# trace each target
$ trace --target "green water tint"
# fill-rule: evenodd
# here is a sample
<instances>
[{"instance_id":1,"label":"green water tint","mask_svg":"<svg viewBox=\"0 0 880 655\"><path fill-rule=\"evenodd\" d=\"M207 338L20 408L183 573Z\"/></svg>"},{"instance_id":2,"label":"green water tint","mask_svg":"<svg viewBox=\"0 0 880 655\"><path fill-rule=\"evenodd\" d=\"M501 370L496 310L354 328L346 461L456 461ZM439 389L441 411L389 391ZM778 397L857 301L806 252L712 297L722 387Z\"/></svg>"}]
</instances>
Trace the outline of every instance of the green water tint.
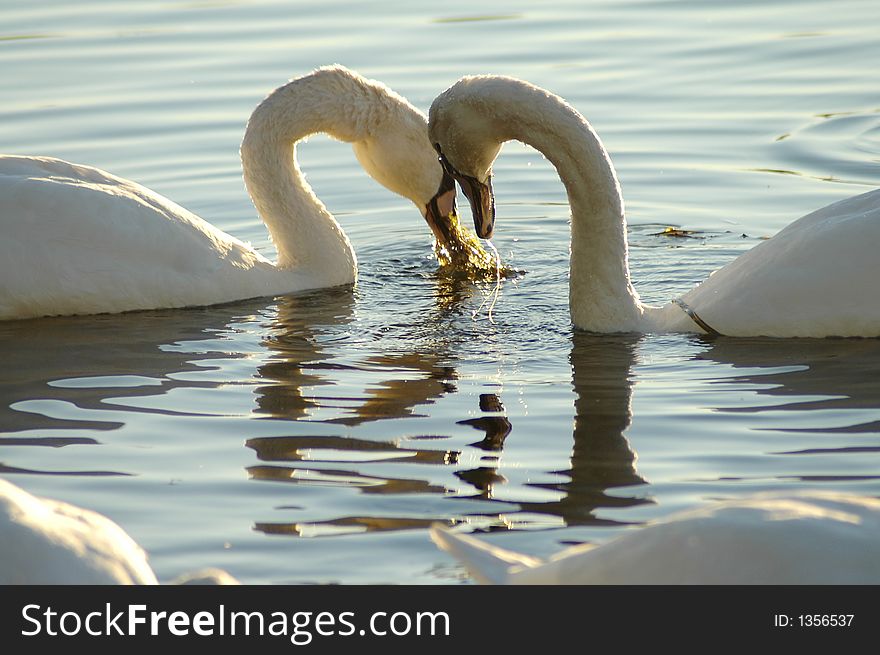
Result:
<instances>
[{"instance_id":1,"label":"green water tint","mask_svg":"<svg viewBox=\"0 0 880 655\"><path fill-rule=\"evenodd\" d=\"M481 241L471 232L463 227L458 214L451 214L443 226L447 238L443 242L435 241L434 250L442 274L465 278L475 281L493 280L514 276L517 272L496 258L495 254L486 249Z\"/></svg>"}]
</instances>

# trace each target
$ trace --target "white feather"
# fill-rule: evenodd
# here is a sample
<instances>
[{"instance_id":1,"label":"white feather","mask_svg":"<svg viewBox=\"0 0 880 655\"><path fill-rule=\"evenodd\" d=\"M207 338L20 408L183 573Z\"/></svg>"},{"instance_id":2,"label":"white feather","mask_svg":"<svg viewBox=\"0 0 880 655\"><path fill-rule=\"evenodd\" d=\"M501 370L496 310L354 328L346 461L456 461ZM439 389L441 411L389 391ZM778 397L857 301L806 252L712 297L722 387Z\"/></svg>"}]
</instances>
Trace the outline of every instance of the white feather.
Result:
<instances>
[{"instance_id":1,"label":"white feather","mask_svg":"<svg viewBox=\"0 0 880 655\"><path fill-rule=\"evenodd\" d=\"M637 528L598 546L589 544L570 548L545 561L504 550L439 526L432 528L432 537L439 546L457 558L479 582L513 584L880 584L880 499L841 493L804 492L792 494L770 493L713 503Z\"/></svg>"},{"instance_id":2,"label":"white feather","mask_svg":"<svg viewBox=\"0 0 880 655\"><path fill-rule=\"evenodd\" d=\"M151 585L158 584L145 552L121 527L103 515L59 501L36 497L0 478L0 584L55 585L93 584ZM238 584L228 573L216 569L207 569L180 578L176 584Z\"/></svg>"}]
</instances>

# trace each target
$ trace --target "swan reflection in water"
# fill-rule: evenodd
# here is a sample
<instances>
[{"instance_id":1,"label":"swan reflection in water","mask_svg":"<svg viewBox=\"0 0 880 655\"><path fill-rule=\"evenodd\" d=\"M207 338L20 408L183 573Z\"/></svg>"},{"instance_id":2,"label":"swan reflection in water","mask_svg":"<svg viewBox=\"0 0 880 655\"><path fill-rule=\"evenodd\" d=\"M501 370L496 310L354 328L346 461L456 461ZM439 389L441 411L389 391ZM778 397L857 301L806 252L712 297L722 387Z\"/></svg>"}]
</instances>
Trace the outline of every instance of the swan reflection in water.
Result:
<instances>
[{"instance_id":1,"label":"swan reflection in water","mask_svg":"<svg viewBox=\"0 0 880 655\"><path fill-rule=\"evenodd\" d=\"M515 430L496 394L487 393L480 396L481 417L458 421L484 433L483 439L469 445L485 453L478 468L460 468L461 453L443 448L437 437L408 437L402 440L380 441L343 436L289 436L250 439L247 443L266 464L250 467L249 474L254 478L305 485L350 486L365 494L433 494L452 498L459 503L493 499L493 488L507 481L496 469L505 440ZM566 482L535 485L559 493L559 499L549 502L517 501L518 512L558 516L566 525L606 523L592 515L597 507L623 507L650 502L638 495L608 495L607 490L645 484L635 469L635 456L623 434L631 422L632 370L640 337L575 334L571 358L575 399L574 444L568 469L550 472L569 478ZM387 516L365 515L338 517L322 521L260 522L254 527L267 533L309 536L357 532L425 528L435 522L452 522L464 514L498 529L507 525L502 515L511 515L509 498L499 512L471 512L458 506L430 516ZM455 389L448 380L454 380L452 358L435 352L426 357L410 356L407 373L422 372L422 381L411 386L399 380L385 381L374 387L386 400L385 409L395 408L395 414L380 417L391 419L411 415L415 406L433 401ZM455 467L454 476L477 490L477 495L462 495L451 485L433 483L423 479L361 473L354 464L373 465L380 462ZM346 421L327 421L352 425L377 419L368 396ZM387 371L399 375L399 358L391 358ZM423 381L445 379L445 384L431 385ZM353 464L348 468L338 468L343 461ZM287 366L294 366L287 350ZM302 379L298 372L292 379Z\"/></svg>"},{"instance_id":2,"label":"swan reflection in water","mask_svg":"<svg viewBox=\"0 0 880 655\"><path fill-rule=\"evenodd\" d=\"M48 475L136 475L136 463L131 461L107 471L73 466L72 461L80 462L84 459L57 452L65 446L98 446L113 440L108 436L139 412L186 416L186 410L138 406L151 397L166 397L176 390L218 388L222 383L204 378L204 372L211 369L210 360L247 358L245 353L230 353L223 339L241 323L256 320L266 308L265 298L221 306L180 310L164 310L0 322L0 359L5 365L0 376L0 447L4 448L0 463L0 472ZM39 470L27 462L31 459L40 461ZM25 464L18 460L19 452L25 459ZM35 447L40 449L38 457L33 455Z\"/></svg>"},{"instance_id":3,"label":"swan reflection in water","mask_svg":"<svg viewBox=\"0 0 880 655\"><path fill-rule=\"evenodd\" d=\"M218 357L236 357L207 343L244 317L256 314L266 306L263 299L230 305L186 310L164 310L0 322L0 359L4 364L4 374L0 375L0 428L7 433L34 430L67 429L111 430L120 426L119 421L51 416L12 407L17 403L38 399L69 403L85 410L108 409L104 402L111 387L114 398L130 398L163 394L177 387L202 385L175 376L204 370L198 362ZM175 346L185 342L206 344L197 352ZM119 385L119 376L131 376L131 384Z\"/></svg>"},{"instance_id":4,"label":"swan reflection in water","mask_svg":"<svg viewBox=\"0 0 880 655\"><path fill-rule=\"evenodd\" d=\"M380 442L348 436L302 436L251 440L248 444L266 464L250 469L254 477L298 484L348 486L366 495L415 493L442 497L448 504L431 503L426 511L382 516L382 510L321 520L258 523L256 529L269 533L307 536L422 528L434 522L467 522L487 530L505 530L530 524L529 515L557 517L563 525L616 525L618 521L598 516L602 508L626 508L653 502L649 485L636 468L637 457L626 435L632 420L631 408L635 371L648 338L640 335L596 335L574 332L570 357L574 398L574 420L570 460L566 468L547 472L564 480L524 484L554 493L554 500L536 501L533 494L512 487L497 495L498 488L509 483L502 473L501 454L512 439L540 438L519 430L504 409L502 399L493 393L480 394L480 415L457 422L475 429L475 437L459 451L443 447L443 439L408 438ZM880 365L880 341L815 339L782 342L774 339L710 339L689 337L696 359L710 361L724 371L707 383L746 386L760 406L712 408L717 411L758 412L795 408L801 411L835 408L844 412L829 418L838 424L816 430L845 437L840 445L815 451L819 454L834 452L880 452L876 445L852 445L853 436L877 433L877 411L863 424L845 424L862 410L880 410L880 398L874 373ZM406 396L407 385L379 384L376 389L398 389L398 416L410 415L418 403L435 402L443 393L438 386L430 398L421 385L412 386L413 396ZM429 473L400 476L363 472L357 463L388 463L383 471L403 470L403 463L428 465ZM466 493L452 481L437 483L436 467L443 467L477 493ZM427 357L421 370L426 379L439 372L435 360ZM374 418L374 414L359 415L355 408L349 426ZM442 356L443 370L456 371L453 355ZM821 479L841 480L847 476L832 475ZM810 454L802 451L767 455ZM791 428L804 433L814 428ZM801 475L800 481L811 481L810 476ZM782 462L774 470L785 470Z\"/></svg>"},{"instance_id":5,"label":"swan reflection in water","mask_svg":"<svg viewBox=\"0 0 880 655\"><path fill-rule=\"evenodd\" d=\"M774 466L775 477L815 483L848 481L853 483L880 480L880 446L877 439L880 432L880 339L803 339L792 342L769 339L717 339L695 358L732 366L734 375L718 381L758 388L757 402L750 401L714 408L716 412L763 415L767 424L760 427L767 436L767 456L785 456L784 464Z\"/></svg>"},{"instance_id":6,"label":"swan reflection in water","mask_svg":"<svg viewBox=\"0 0 880 655\"><path fill-rule=\"evenodd\" d=\"M412 329L397 339L382 325L360 321L355 314L355 300L348 291L332 291L284 298L278 307L278 316L263 344L273 354L271 360L258 368L258 376L267 383L257 387L257 413L276 419L301 420L319 420L325 423L354 427L367 422L416 416L416 407L431 404L444 395L456 391L457 373L447 352L451 349L442 336L441 322L437 321L438 330L428 338L413 340L412 335L419 322L430 324L435 321L436 306L428 315L413 316ZM346 376L345 384L352 386L353 380L380 377L380 381L368 384L362 396L338 389ZM348 352L341 358L337 344L343 341ZM467 293L463 282L456 287L462 297ZM383 353L375 354L377 342L381 339Z\"/></svg>"},{"instance_id":7,"label":"swan reflection in water","mask_svg":"<svg viewBox=\"0 0 880 655\"><path fill-rule=\"evenodd\" d=\"M565 525L596 524L607 522L594 516L594 510L603 507L627 507L648 502L639 495L609 494L607 490L646 484L636 470L636 456L624 435L631 422L632 369L635 364L640 336L632 335L602 336L578 332L574 334L570 357L575 410L572 449L568 469L548 472L568 478L566 482L534 483L530 486L560 493L558 501L517 501L520 512L560 517ZM494 467L485 466L474 470L457 472L457 476L473 485L484 500L493 500L494 487L507 481ZM486 438L475 446L488 450L500 450L503 439L513 430L506 418L501 422L497 416L467 421L472 426L485 430ZM508 529L507 521L487 525L488 529ZM511 502L508 496L503 502Z\"/></svg>"},{"instance_id":8,"label":"swan reflection in water","mask_svg":"<svg viewBox=\"0 0 880 655\"><path fill-rule=\"evenodd\" d=\"M557 518L556 525L602 524L596 509L628 507L650 502L651 489L636 468L636 455L628 440L634 372L647 349L658 347L652 337L573 333L569 355L574 408L570 460L561 470L535 471L561 479L515 486L504 479L501 457L509 444L540 439L503 410L504 394L485 388L478 413L436 433L408 429L398 419L445 416L427 408L459 390L463 359L480 347L479 328L461 318L473 286L436 283L434 298L420 290L422 301L369 315L357 313L357 292L334 290L204 309L17 322L0 325L0 355L8 365L0 380L0 461L6 473L102 475L142 473L126 442L110 432L137 412L194 417L200 403L175 401L175 392L223 387L243 384L254 390L251 413L229 415L236 435L257 459L246 467L251 479L289 486L290 494L273 511L301 505L294 520L268 520L258 507L250 515L258 532L313 535L420 528L434 522L466 521L491 529L509 529L511 517L528 526L535 515ZM707 384L749 389L746 403L735 393L721 412L773 413L796 410L798 426L779 422L778 431L820 432L815 448L766 448L781 457L841 462L853 456L876 458L880 400L875 374L880 367L880 340L689 339L694 358L714 365ZM319 508L297 490L306 487L333 487L355 495L342 504ZM93 458L93 448L70 450L62 445L123 447ZM549 492L552 499L542 503L526 486ZM242 330L261 336L254 342L234 338ZM225 370L240 358L248 374ZM225 416L225 409L212 404L203 414ZM129 387L115 382L128 375L136 378ZM799 475L816 469L790 464ZM804 425L821 415L822 427ZM259 357L255 371L246 358ZM829 477L842 479L838 465ZM254 420L272 422L258 429ZM786 467L773 464L773 475Z\"/></svg>"},{"instance_id":9,"label":"swan reflection in water","mask_svg":"<svg viewBox=\"0 0 880 655\"><path fill-rule=\"evenodd\" d=\"M387 325L358 325L353 303L338 302L330 309L325 297L295 297L290 312L282 305L271 336L263 342L274 353L273 360L259 368L260 377L272 383L258 386L258 412L272 418L296 421L297 428L310 423L342 427L345 431L373 422L423 416L418 409L456 391L457 373L452 355L447 310L473 293L472 283L443 275L437 278L433 307L398 319L401 329L399 341ZM248 473L253 479L313 486L353 487L366 494L448 494L448 487L419 478L369 474L359 469L378 463L402 463L445 467L458 463L459 451L441 447L448 437L431 435L382 440L312 433L303 435L250 438L246 444L263 464L249 466ZM425 528L437 519L402 516L347 516L316 524L257 522L255 529L271 534L335 533L348 530L365 531ZM335 338L364 343L363 356L343 360L334 346ZM353 379L372 378L362 392L340 388L339 372L347 374L346 385L350 387ZM382 355L375 352L378 338L384 346ZM348 325L343 337L337 328ZM331 337L326 326L335 326Z\"/></svg>"}]
</instances>

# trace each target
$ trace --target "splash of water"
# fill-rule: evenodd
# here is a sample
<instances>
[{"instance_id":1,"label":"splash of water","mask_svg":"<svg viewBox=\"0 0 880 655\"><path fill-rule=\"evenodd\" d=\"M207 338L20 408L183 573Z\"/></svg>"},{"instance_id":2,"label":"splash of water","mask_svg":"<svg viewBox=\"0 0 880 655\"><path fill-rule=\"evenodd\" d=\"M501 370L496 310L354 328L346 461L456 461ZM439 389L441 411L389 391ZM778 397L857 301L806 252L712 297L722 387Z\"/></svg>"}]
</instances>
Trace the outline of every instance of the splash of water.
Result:
<instances>
[{"instance_id":1,"label":"splash of water","mask_svg":"<svg viewBox=\"0 0 880 655\"><path fill-rule=\"evenodd\" d=\"M514 275L515 271L502 263L496 249L490 242L486 241L494 255L486 250L479 239L462 225L456 213L447 217L444 227L447 237L443 243L435 241L434 250L441 272L475 281L495 279L500 276Z\"/></svg>"},{"instance_id":2,"label":"splash of water","mask_svg":"<svg viewBox=\"0 0 880 655\"><path fill-rule=\"evenodd\" d=\"M499 296L501 287L502 277L501 273L502 267L500 255L497 249L490 240L486 240L486 243L494 254L495 268L495 282L494 291L486 295L483 301L477 310L473 312L472 319L476 321L478 315L491 296L491 302L488 309L487 314L490 323L495 324L492 313Z\"/></svg>"}]
</instances>

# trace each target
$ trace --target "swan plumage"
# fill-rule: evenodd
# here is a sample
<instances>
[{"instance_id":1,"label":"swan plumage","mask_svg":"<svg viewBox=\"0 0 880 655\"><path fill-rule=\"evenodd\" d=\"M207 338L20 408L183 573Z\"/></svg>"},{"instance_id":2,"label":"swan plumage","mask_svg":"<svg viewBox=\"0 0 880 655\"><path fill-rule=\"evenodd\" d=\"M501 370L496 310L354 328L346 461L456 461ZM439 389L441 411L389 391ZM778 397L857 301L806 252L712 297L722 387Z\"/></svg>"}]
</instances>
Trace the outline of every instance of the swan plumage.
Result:
<instances>
[{"instance_id":1,"label":"swan plumage","mask_svg":"<svg viewBox=\"0 0 880 655\"><path fill-rule=\"evenodd\" d=\"M144 551L119 525L101 514L60 501L34 496L8 481L0 478L0 584L123 584L154 585L158 583ZM175 579L175 584L238 584L234 578L222 570L207 568Z\"/></svg>"},{"instance_id":2,"label":"swan plumage","mask_svg":"<svg viewBox=\"0 0 880 655\"><path fill-rule=\"evenodd\" d=\"M278 252L277 262L270 261L247 244L227 234L172 201L136 183L98 169L47 157L0 155L0 319L205 305L353 283L358 273L355 253L344 231L312 191L296 164L296 142L320 131L352 144L358 159L369 174L391 190L413 201L439 239L444 235L441 223L454 208L454 196L427 139L425 115L384 85L337 65L320 69L282 85L263 100L250 116L241 149L245 184Z\"/></svg>"},{"instance_id":3,"label":"swan plumage","mask_svg":"<svg viewBox=\"0 0 880 655\"><path fill-rule=\"evenodd\" d=\"M769 492L729 500L712 502L631 530L614 539L598 545L586 544L568 548L546 561L509 551L439 525L431 527L431 536L437 545L457 558L478 582L493 584L880 584L880 499L837 492L807 492L793 493Z\"/></svg>"},{"instance_id":4,"label":"swan plumage","mask_svg":"<svg viewBox=\"0 0 880 655\"><path fill-rule=\"evenodd\" d=\"M707 332L700 322L720 334L738 336L815 337L840 336L880 337L880 256L880 189L837 202L804 216L721 269L679 299L688 310L673 301L659 308L642 304L630 280L624 204L617 176L610 158L596 132L579 112L557 95L523 81L500 76L464 77L436 98L429 113L429 135L447 171L457 178L470 202L478 236L492 237L495 213L490 170L503 142L516 139L537 148L554 164L567 191L571 211L570 312L575 327L598 332ZM701 318L694 321L688 311Z\"/></svg>"}]
</instances>

